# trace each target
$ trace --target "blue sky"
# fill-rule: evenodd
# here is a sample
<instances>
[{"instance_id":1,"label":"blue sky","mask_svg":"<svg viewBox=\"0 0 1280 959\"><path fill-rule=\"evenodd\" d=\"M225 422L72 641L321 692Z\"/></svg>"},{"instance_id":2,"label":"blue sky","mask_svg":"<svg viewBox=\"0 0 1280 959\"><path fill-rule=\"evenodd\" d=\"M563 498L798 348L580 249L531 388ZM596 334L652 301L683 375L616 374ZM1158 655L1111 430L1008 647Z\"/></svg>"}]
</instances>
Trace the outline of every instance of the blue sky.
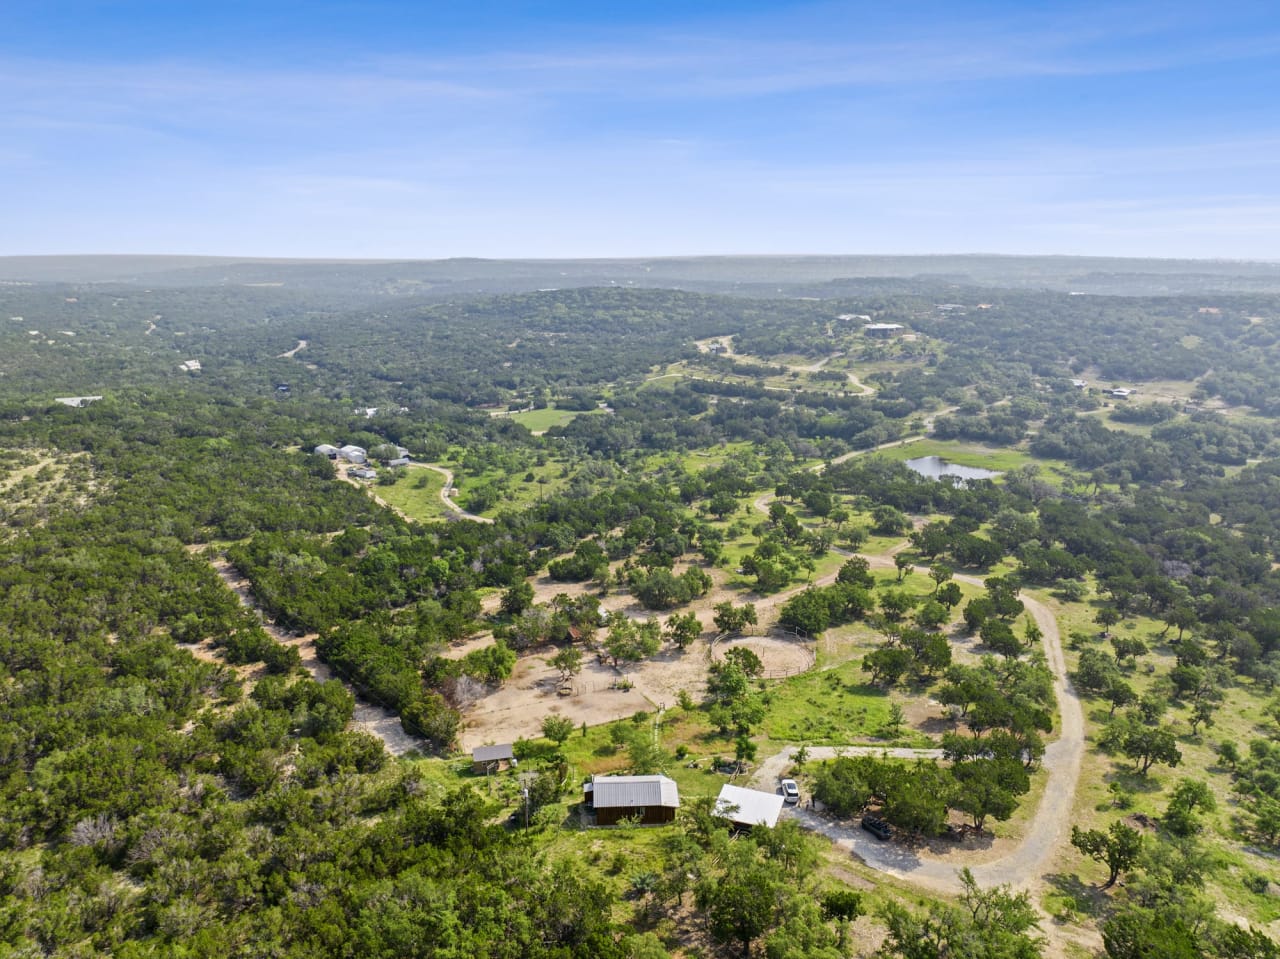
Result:
<instances>
[{"instance_id":1,"label":"blue sky","mask_svg":"<svg viewBox=\"0 0 1280 959\"><path fill-rule=\"evenodd\" d=\"M843 2L455 3L390 0L327 2L3 0L0 14L0 253L152 253L403 258L608 256L757 253L1040 253L1280 259L1280 12L1274 3Z\"/></svg>"}]
</instances>

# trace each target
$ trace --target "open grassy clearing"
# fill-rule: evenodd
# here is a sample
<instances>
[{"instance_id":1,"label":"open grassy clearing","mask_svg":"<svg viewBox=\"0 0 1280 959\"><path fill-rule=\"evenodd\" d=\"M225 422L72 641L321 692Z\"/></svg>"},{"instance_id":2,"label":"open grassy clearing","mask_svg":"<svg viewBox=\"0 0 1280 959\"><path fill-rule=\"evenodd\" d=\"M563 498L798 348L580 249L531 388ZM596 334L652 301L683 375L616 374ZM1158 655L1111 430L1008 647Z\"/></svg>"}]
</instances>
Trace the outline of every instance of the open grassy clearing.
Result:
<instances>
[{"instance_id":1,"label":"open grassy clearing","mask_svg":"<svg viewBox=\"0 0 1280 959\"><path fill-rule=\"evenodd\" d=\"M1114 417L1114 408L1107 406L1080 415L1099 419L1107 429L1150 438L1154 424L1131 423L1119 420Z\"/></svg>"},{"instance_id":2,"label":"open grassy clearing","mask_svg":"<svg viewBox=\"0 0 1280 959\"><path fill-rule=\"evenodd\" d=\"M576 467L567 460L550 457L543 458L541 464L535 456L529 456L509 468L498 465L486 466L478 470L472 468L463 460L456 458L443 462L454 472L455 500L463 508L491 517L504 510L524 509L562 490L568 485ZM469 500L469 494L481 487L491 487L498 492L493 498L494 502L477 511Z\"/></svg>"},{"instance_id":3,"label":"open grassy clearing","mask_svg":"<svg viewBox=\"0 0 1280 959\"><path fill-rule=\"evenodd\" d=\"M444 485L444 477L435 471L423 468L410 468L405 470L393 484L380 484L372 488L379 498L420 522L430 522L445 519L450 512L439 496Z\"/></svg>"},{"instance_id":4,"label":"open grassy clearing","mask_svg":"<svg viewBox=\"0 0 1280 959\"><path fill-rule=\"evenodd\" d=\"M1108 719L1109 705L1097 698L1084 698L1088 738L1093 747L1087 753L1075 809L1075 821L1084 828L1104 828L1117 817L1146 816L1156 820L1164 813L1172 788L1183 779L1197 779L1208 784L1217 802L1217 811L1200 813L1203 829L1199 836L1211 861L1221 866L1210 876L1209 891L1229 912L1262 924L1280 921L1280 902L1245 885L1250 876L1263 875L1280 884L1280 865L1273 856L1257 855L1239 835L1233 822L1238 809L1228 769L1223 767L1215 749L1218 743L1230 741L1245 749L1249 741L1269 734L1263 708L1272 695L1240 681L1226 690L1226 699L1214 716L1214 725L1191 735L1188 706L1171 706L1161 722L1173 724L1182 756L1177 768L1155 765L1144 778L1135 771L1131 761L1122 756L1108 756L1097 749L1097 738ZM1151 650L1122 672L1140 696L1151 692L1175 664L1175 655L1167 642L1177 637L1176 629L1161 638L1165 624L1148 616L1131 616L1112 628L1112 635L1141 638ZM1074 887L1063 878L1050 901L1056 906L1097 915L1106 898L1088 885L1090 877L1096 877L1101 868L1067 850L1065 868L1085 879L1084 888ZM1110 642L1101 638L1093 617L1102 604L1096 602L1065 605L1059 617L1064 639L1074 631L1092 637L1086 644L1110 653ZM1063 645L1069 668L1076 669L1079 652L1068 639ZM1112 790L1113 785L1122 791L1120 800Z\"/></svg>"},{"instance_id":5,"label":"open grassy clearing","mask_svg":"<svg viewBox=\"0 0 1280 959\"><path fill-rule=\"evenodd\" d=\"M766 717L761 729L772 747L795 743L818 745L837 745L877 741L890 716L890 698L885 690L869 685L859 663L850 661L836 667L789 678L770 688ZM927 745L921 737L900 736L883 740L885 745Z\"/></svg>"},{"instance_id":6,"label":"open grassy clearing","mask_svg":"<svg viewBox=\"0 0 1280 959\"><path fill-rule=\"evenodd\" d=\"M552 406L547 408L530 410L511 414L508 418L524 426L535 434L543 432L554 426L562 426L570 422L578 415L584 415L584 411L561 410Z\"/></svg>"},{"instance_id":7,"label":"open grassy clearing","mask_svg":"<svg viewBox=\"0 0 1280 959\"><path fill-rule=\"evenodd\" d=\"M693 378L713 382L760 387L779 392L811 392L839 394L858 391L848 382L847 373L853 373L863 384L880 372L901 372L905 369L919 367L919 361L914 358L912 363L879 363L878 368L843 355L835 356L839 349L833 346L831 354L819 358L785 355L770 359L734 354L731 358L741 366L737 371L729 372L692 360L677 361L657 369L640 386L646 389L669 389L682 378ZM844 374L839 379L821 375L830 372ZM746 372L741 367L759 367L759 372ZM788 367L783 373L773 372L775 367ZM818 369L809 368L821 363Z\"/></svg>"},{"instance_id":8,"label":"open grassy clearing","mask_svg":"<svg viewBox=\"0 0 1280 959\"><path fill-rule=\"evenodd\" d=\"M37 500L56 491L67 477L70 470L75 466L88 480L89 458L87 453L63 453L44 450L0 450L0 492L11 502L23 500Z\"/></svg>"},{"instance_id":9,"label":"open grassy clearing","mask_svg":"<svg viewBox=\"0 0 1280 959\"><path fill-rule=\"evenodd\" d=\"M60 506L84 507L98 488L88 454L24 449L0 451L0 515L5 516L8 533L43 524L54 509Z\"/></svg>"},{"instance_id":10,"label":"open grassy clearing","mask_svg":"<svg viewBox=\"0 0 1280 959\"><path fill-rule=\"evenodd\" d=\"M1183 380L1148 380L1131 384L1136 391L1135 397L1130 398L1131 403L1135 398L1139 401L1181 403L1189 400L1196 388L1196 382Z\"/></svg>"},{"instance_id":11,"label":"open grassy clearing","mask_svg":"<svg viewBox=\"0 0 1280 959\"><path fill-rule=\"evenodd\" d=\"M921 439L910 443L881 450L873 455L892 461L901 462L927 456L937 456L955 464L1007 473L1013 472L1028 466L1038 467L1046 479L1050 479L1049 474L1064 471L1068 473L1074 472L1068 464L1063 461L1037 457L1025 451L960 441Z\"/></svg>"},{"instance_id":12,"label":"open grassy clearing","mask_svg":"<svg viewBox=\"0 0 1280 959\"><path fill-rule=\"evenodd\" d=\"M6 491L25 478L32 477L46 466L53 467L57 461L56 455L48 451L23 449L19 450L8 449L0 451L0 491Z\"/></svg>"},{"instance_id":13,"label":"open grassy clearing","mask_svg":"<svg viewBox=\"0 0 1280 959\"><path fill-rule=\"evenodd\" d=\"M753 458L758 452L756 445L748 441L718 443L714 446L683 450L672 450L644 454L633 466L643 472L650 473L666 469L674 469L695 474L705 470L718 467L731 457L737 455L750 454Z\"/></svg>"}]
</instances>

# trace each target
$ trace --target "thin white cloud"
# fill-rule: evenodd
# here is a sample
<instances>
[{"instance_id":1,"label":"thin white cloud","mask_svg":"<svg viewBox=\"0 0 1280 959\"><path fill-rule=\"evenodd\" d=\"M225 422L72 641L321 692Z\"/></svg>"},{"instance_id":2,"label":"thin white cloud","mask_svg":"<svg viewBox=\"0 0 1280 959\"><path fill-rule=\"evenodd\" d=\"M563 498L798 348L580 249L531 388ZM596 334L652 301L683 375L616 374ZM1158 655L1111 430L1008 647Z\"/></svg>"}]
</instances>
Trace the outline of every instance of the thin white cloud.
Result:
<instances>
[{"instance_id":1,"label":"thin white cloud","mask_svg":"<svg viewBox=\"0 0 1280 959\"><path fill-rule=\"evenodd\" d=\"M28 59L0 60L0 166L0 201L32 225L15 242L75 242L77 248L187 250L290 255L595 255L802 250L1055 250L1055 235L1065 244L1153 244L1203 242L1200 256L1236 241L1262 247L1280 238L1259 211L1275 212L1279 136L1273 126L1197 139L1189 122L1176 135L1146 124L1148 140L1090 126L1087 116L1038 140L1016 134L1019 119L1042 130L1037 115L983 115L985 89L1048 77L1072 79L1198 67L1280 53L1280 38L1259 30L1233 44L1196 27L1195 14L1151 5L1036 11L990 20L958 14L918 28L898 17L860 30L849 4L832 5L581 40L566 36L538 49L509 48L466 55L389 56L372 48L330 67L220 64L209 59L90 64ZM933 123L953 104L971 110L971 128L938 133ZM1238 195L1223 192L1226 178L1239 180Z\"/></svg>"},{"instance_id":2,"label":"thin white cloud","mask_svg":"<svg viewBox=\"0 0 1280 959\"><path fill-rule=\"evenodd\" d=\"M178 105L208 110L229 102L325 111L392 107L405 103L463 103L475 106L486 100L590 94L636 99L691 97L730 99L836 89L934 85L1023 78L1105 76L1273 56L1280 52L1280 34L1273 32L1223 40L1183 35L1168 43L1159 23L1119 9L1051 17L1029 10L1019 17L988 20L958 16L940 24L921 24L908 35L876 33L832 40L821 19L832 16L830 8L817 7L808 18L791 16L749 22L749 32L732 24L703 26L703 33L652 29L619 41L599 41L547 51L508 50L464 56L387 57L373 53L329 69L271 68L166 60L88 66L57 61L12 59L0 62L0 83L10 104L29 102L50 106L72 99L96 108L157 109ZM808 35L798 35L797 21L813 25ZM1131 49L1117 49L1124 38L1135 41ZM1141 43L1148 35L1167 42Z\"/></svg>"}]
</instances>

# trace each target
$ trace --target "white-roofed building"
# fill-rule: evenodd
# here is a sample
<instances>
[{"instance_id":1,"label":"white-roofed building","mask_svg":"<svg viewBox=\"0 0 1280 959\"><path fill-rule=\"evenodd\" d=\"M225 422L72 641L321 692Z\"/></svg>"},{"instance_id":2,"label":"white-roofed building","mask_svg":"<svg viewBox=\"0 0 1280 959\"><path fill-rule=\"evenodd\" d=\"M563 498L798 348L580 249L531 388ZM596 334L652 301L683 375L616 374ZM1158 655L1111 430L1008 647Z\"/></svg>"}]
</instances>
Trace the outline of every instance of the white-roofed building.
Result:
<instances>
[{"instance_id":1,"label":"white-roofed building","mask_svg":"<svg viewBox=\"0 0 1280 959\"><path fill-rule=\"evenodd\" d=\"M761 825L771 828L776 826L784 801L784 796L727 784L722 787L716 802L714 814L731 822L736 826L746 827Z\"/></svg>"},{"instance_id":2,"label":"white-roofed building","mask_svg":"<svg viewBox=\"0 0 1280 959\"><path fill-rule=\"evenodd\" d=\"M56 397L55 402L69 407L80 408L87 406L88 404L102 399L102 395L93 395L91 396Z\"/></svg>"}]
</instances>

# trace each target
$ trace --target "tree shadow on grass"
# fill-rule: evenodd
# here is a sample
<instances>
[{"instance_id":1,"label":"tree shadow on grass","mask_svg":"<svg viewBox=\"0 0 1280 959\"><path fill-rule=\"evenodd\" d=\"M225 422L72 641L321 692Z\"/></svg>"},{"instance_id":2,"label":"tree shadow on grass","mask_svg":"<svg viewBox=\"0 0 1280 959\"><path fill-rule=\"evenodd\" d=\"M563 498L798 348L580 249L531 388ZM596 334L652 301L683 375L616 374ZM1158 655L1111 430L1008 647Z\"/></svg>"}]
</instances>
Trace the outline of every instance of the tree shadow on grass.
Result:
<instances>
[{"instance_id":1,"label":"tree shadow on grass","mask_svg":"<svg viewBox=\"0 0 1280 959\"><path fill-rule=\"evenodd\" d=\"M1110 898L1100 887L1084 883L1076 874L1060 873L1045 875L1045 881L1056 894L1066 900L1069 912L1096 918L1105 914L1109 908ZM1060 919L1067 918L1060 915L1054 918Z\"/></svg>"},{"instance_id":2,"label":"tree shadow on grass","mask_svg":"<svg viewBox=\"0 0 1280 959\"><path fill-rule=\"evenodd\" d=\"M1103 780L1109 784L1117 783L1127 792L1148 794L1162 792L1163 785L1158 778L1150 775L1143 775L1131 768L1118 768L1104 775Z\"/></svg>"}]
</instances>

